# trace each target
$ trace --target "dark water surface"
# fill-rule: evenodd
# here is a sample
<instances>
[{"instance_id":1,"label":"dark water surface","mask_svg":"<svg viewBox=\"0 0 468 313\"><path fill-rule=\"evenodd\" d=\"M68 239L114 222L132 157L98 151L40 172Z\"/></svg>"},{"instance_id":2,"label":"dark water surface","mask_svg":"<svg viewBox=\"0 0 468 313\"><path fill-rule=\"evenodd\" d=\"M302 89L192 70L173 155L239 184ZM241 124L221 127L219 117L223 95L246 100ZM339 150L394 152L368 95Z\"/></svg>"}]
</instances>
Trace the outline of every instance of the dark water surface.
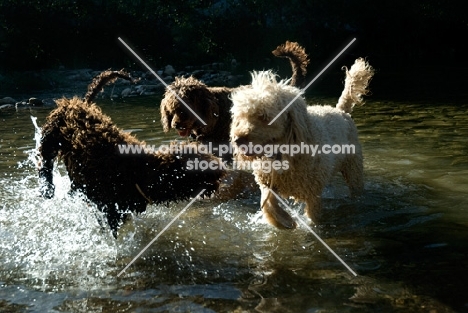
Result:
<instances>
[{"instance_id":1,"label":"dark water surface","mask_svg":"<svg viewBox=\"0 0 468 313\"><path fill-rule=\"evenodd\" d=\"M288 231L274 229L263 221L259 213L259 193L247 198L223 202L219 200L198 200L121 276L116 276L187 203L149 207L146 213L136 217L124 227L123 234L116 240L107 232L103 232L97 221L98 211L81 198L68 195L69 181L62 165L55 172L56 196L48 201L38 197L38 182L31 154L35 146L32 115L41 126L50 109L0 111L0 312L333 312L468 312L468 104L384 102L368 101L364 107L357 108L354 113L365 155L365 194L357 201L347 197L348 189L339 175L325 191L323 224L313 228L359 275L354 276L304 228ZM102 103L103 108L121 128L131 131L149 144L158 144L177 137L163 134L159 121L158 98L139 98L120 103ZM318 98L309 101L333 104L336 99Z\"/></svg>"}]
</instances>

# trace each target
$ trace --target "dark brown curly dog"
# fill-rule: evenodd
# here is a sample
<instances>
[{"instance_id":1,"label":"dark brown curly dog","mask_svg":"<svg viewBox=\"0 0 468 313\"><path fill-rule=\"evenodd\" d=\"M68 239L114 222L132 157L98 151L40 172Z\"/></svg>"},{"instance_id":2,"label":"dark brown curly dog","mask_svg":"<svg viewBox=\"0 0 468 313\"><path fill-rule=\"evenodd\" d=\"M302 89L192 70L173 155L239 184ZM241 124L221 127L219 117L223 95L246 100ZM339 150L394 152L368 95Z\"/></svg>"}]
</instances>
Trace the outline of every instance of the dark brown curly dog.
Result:
<instances>
[{"instance_id":1,"label":"dark brown curly dog","mask_svg":"<svg viewBox=\"0 0 468 313\"><path fill-rule=\"evenodd\" d=\"M231 115L230 110L232 103L229 97L231 93L235 88L219 87L209 87L200 81L193 77L185 78L181 77L177 77L174 82L170 85L166 91L160 107L161 115L161 121L164 131L167 132L171 129L176 129L179 135L183 137L191 137L204 144L223 145L229 145L229 138L231 119ZM297 43L288 41L284 44L279 46L272 52L275 56L289 58L292 65L293 75L291 79L291 84L299 87L303 84L306 73L306 68L309 62L304 49ZM200 118L194 115L192 109ZM205 126L201 120L207 124ZM181 98L185 104L180 101ZM190 107L190 111L186 106Z\"/></svg>"},{"instance_id":2,"label":"dark brown curly dog","mask_svg":"<svg viewBox=\"0 0 468 313\"><path fill-rule=\"evenodd\" d=\"M287 41L281 45L271 52L277 57L289 58L292 69L293 74L291 78L290 85L300 88L303 88L305 84L305 80L307 72L307 67L309 63L308 55L305 53L305 49L296 42Z\"/></svg>"},{"instance_id":3,"label":"dark brown curly dog","mask_svg":"<svg viewBox=\"0 0 468 313\"><path fill-rule=\"evenodd\" d=\"M204 188L204 195L209 195L218 190L221 178L226 174L219 166L217 170L196 171L187 169L187 162L196 161L219 162L219 159L207 154L189 153L130 153L122 154L119 150L119 145L129 145L140 146L144 144L133 136L124 132L116 126L111 121L92 100L105 84L118 78L130 79L129 75L122 71L106 71L97 77L90 86L84 100L76 97L71 99L63 98L56 101L58 107L51 112L42 128L41 144L39 150L41 161L39 172L42 196L52 198L54 194L53 174L54 160L58 158L64 160L72 186L72 191L82 191L104 214L115 238L119 226L126 218L129 212L144 212L148 203L165 203L172 201L185 200L197 195Z\"/></svg>"},{"instance_id":4,"label":"dark brown curly dog","mask_svg":"<svg viewBox=\"0 0 468 313\"><path fill-rule=\"evenodd\" d=\"M228 98L233 88L221 87L209 87L197 79L192 76L187 78L181 77L176 77L174 82L170 85L166 91L160 107L161 113L161 120L164 131L167 132L172 128L177 130L178 134L182 137L190 136L198 141L203 143L212 142L224 142L229 138L230 108L233 102ZM207 124L205 125L177 98L174 92Z\"/></svg>"}]
</instances>

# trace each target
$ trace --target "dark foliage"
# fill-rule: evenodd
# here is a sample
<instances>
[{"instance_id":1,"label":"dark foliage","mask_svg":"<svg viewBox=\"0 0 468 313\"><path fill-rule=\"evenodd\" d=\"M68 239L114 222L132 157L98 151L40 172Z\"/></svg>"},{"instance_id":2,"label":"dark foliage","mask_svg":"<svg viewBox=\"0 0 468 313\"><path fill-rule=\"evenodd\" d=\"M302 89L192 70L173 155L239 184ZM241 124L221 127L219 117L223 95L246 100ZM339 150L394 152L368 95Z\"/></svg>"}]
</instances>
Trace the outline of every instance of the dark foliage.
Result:
<instances>
[{"instance_id":1,"label":"dark foliage","mask_svg":"<svg viewBox=\"0 0 468 313\"><path fill-rule=\"evenodd\" d=\"M225 60L234 57L239 60L253 62L264 59L272 48L287 40L298 41L311 52L312 59L328 55L352 37L358 38L360 47L366 56L430 61L438 57L461 59L466 53L464 42L468 34L468 24L462 0L429 0L424 2L351 0L333 1L318 0L314 1L298 0L287 1L229 0L192 0L186 1L138 0L132 1L110 0L87 0L79 1L57 0L48 1L0 0L0 69L29 69L67 67L130 67L133 61L117 41L118 36L126 38L136 46L146 59L159 66L169 63L179 65Z\"/></svg>"}]
</instances>

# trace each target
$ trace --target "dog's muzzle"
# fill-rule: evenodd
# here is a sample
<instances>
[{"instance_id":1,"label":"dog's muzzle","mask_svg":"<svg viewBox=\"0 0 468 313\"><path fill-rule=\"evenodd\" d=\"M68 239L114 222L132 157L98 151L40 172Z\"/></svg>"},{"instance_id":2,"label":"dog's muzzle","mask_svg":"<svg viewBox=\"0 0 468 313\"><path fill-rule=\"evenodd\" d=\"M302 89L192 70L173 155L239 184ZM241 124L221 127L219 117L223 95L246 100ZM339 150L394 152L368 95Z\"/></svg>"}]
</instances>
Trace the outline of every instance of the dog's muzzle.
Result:
<instances>
[{"instance_id":1,"label":"dog's muzzle","mask_svg":"<svg viewBox=\"0 0 468 313\"><path fill-rule=\"evenodd\" d=\"M184 137L188 137L190 135L191 131L191 129L182 125L178 123L177 122L174 126L179 135L179 136Z\"/></svg>"},{"instance_id":2,"label":"dog's muzzle","mask_svg":"<svg viewBox=\"0 0 468 313\"><path fill-rule=\"evenodd\" d=\"M255 156L255 154L251 151L249 151L249 141L248 137L244 136L240 136L242 137L234 137L232 141L235 144L237 152L242 155L249 156Z\"/></svg>"}]
</instances>

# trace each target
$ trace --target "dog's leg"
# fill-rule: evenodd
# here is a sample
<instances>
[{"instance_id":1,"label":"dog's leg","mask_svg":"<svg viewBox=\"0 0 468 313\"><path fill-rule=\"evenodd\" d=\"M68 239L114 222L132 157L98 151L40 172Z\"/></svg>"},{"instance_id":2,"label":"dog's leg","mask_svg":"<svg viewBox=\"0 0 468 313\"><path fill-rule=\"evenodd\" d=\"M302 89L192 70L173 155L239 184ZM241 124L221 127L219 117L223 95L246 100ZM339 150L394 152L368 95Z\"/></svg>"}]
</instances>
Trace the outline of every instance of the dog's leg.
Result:
<instances>
[{"instance_id":1,"label":"dog's leg","mask_svg":"<svg viewBox=\"0 0 468 313\"><path fill-rule=\"evenodd\" d=\"M116 203L110 202L106 204L98 204L98 209L104 213L107 220L107 224L108 224L112 232L113 236L116 240L118 233L119 226L124 223L128 216L128 214L125 210L126 205L121 203Z\"/></svg>"},{"instance_id":2,"label":"dog's leg","mask_svg":"<svg viewBox=\"0 0 468 313\"><path fill-rule=\"evenodd\" d=\"M58 128L52 128L52 130L46 131L43 135L41 139L41 144L39 148L39 152L41 159L39 171L40 185L40 192L43 197L49 199L53 197L55 191L55 187L53 183L53 176L54 162L57 156L60 145L59 136L58 132L59 132Z\"/></svg>"},{"instance_id":3,"label":"dog's leg","mask_svg":"<svg viewBox=\"0 0 468 313\"><path fill-rule=\"evenodd\" d=\"M350 190L351 197L355 197L359 196L362 192L364 187L363 178L363 170L362 157L356 156L349 157L345 163L341 172Z\"/></svg>"},{"instance_id":4,"label":"dog's leg","mask_svg":"<svg viewBox=\"0 0 468 313\"><path fill-rule=\"evenodd\" d=\"M140 213L145 211L146 207L146 201L137 201L132 203L121 202L117 203L111 202L102 205L98 205L98 207L105 215L109 226L115 239L117 239L119 229L121 225L125 223L130 216L132 212L136 212Z\"/></svg>"},{"instance_id":5,"label":"dog's leg","mask_svg":"<svg viewBox=\"0 0 468 313\"><path fill-rule=\"evenodd\" d=\"M268 187L264 186L260 186L261 192L261 207L264 215L268 222L274 226L283 229L292 229L296 228L296 224L290 215L280 207L277 199L275 195L270 191Z\"/></svg>"},{"instance_id":6,"label":"dog's leg","mask_svg":"<svg viewBox=\"0 0 468 313\"><path fill-rule=\"evenodd\" d=\"M314 224L318 224L320 218L320 214L322 209L321 197L319 196L313 196L306 201L306 205L304 210L306 215L311 219Z\"/></svg>"},{"instance_id":7,"label":"dog's leg","mask_svg":"<svg viewBox=\"0 0 468 313\"><path fill-rule=\"evenodd\" d=\"M127 218L127 214L118 211L118 208L115 207L115 204L107 204L103 210L105 213L107 220L108 224L111 228L112 234L115 239L117 238L117 233L120 226L126 219Z\"/></svg>"},{"instance_id":8,"label":"dog's leg","mask_svg":"<svg viewBox=\"0 0 468 313\"><path fill-rule=\"evenodd\" d=\"M314 224L318 224L320 219L322 208L322 201L321 197L323 190L325 186L324 183L316 181L310 188L310 192L309 197L305 199L306 205L304 209L305 215L311 219ZM329 181L329 179L324 179L323 182Z\"/></svg>"}]
</instances>

